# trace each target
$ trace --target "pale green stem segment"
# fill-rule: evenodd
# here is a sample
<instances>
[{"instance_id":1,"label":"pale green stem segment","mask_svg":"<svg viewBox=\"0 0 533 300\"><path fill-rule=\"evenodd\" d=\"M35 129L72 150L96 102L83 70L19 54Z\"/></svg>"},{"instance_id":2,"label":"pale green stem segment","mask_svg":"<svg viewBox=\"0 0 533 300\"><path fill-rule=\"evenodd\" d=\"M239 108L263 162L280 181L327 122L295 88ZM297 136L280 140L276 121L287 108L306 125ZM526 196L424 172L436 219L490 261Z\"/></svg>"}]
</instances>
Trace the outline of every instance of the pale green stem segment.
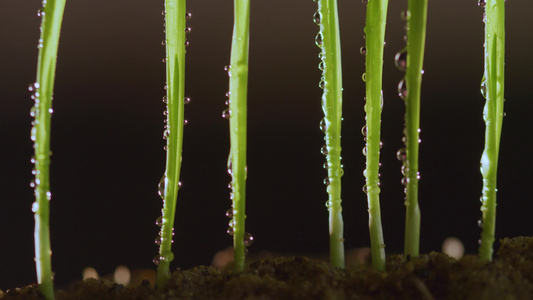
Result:
<instances>
[{"instance_id":1,"label":"pale green stem segment","mask_svg":"<svg viewBox=\"0 0 533 300\"><path fill-rule=\"evenodd\" d=\"M245 267L245 246L244 242L245 234L245 206L247 167L247 100L248 78L249 40L249 26L250 4L250 0L235 0L234 5L234 24L231 51L231 59L230 66L228 70L229 80L230 101L229 106L230 147L230 152L228 164L228 170L232 176L232 192L231 192L233 212L233 220L234 270L238 272L243 271Z\"/></svg>"},{"instance_id":2,"label":"pale green stem segment","mask_svg":"<svg viewBox=\"0 0 533 300\"><path fill-rule=\"evenodd\" d=\"M427 10L427 0L409 0L408 4L407 21L407 60L405 80L406 92L405 136L406 152L406 159L404 162L404 183L406 186L406 213L404 258L417 257L419 254L420 224L420 211L418 201L418 186L419 174L418 170L419 148L419 127L421 84L423 69L424 49L425 45Z\"/></svg>"},{"instance_id":3,"label":"pale green stem segment","mask_svg":"<svg viewBox=\"0 0 533 300\"><path fill-rule=\"evenodd\" d=\"M34 233L35 245L35 257L38 283L40 284L40 290L46 299L54 299L53 276L51 264L51 253L49 223L49 202L51 197L49 176L50 156L50 139L52 104L57 55L61 26L65 5L65 0L49 0L43 2L44 8L38 13L42 16L41 33L38 45L39 49L36 82L29 89L35 93L31 96L35 100L35 104L31 111L31 115L35 118L31 133L31 138L34 143L35 155L33 159L35 165L34 172L35 178L31 185L35 188L36 200L32 208L35 215L35 229Z\"/></svg>"},{"instance_id":4,"label":"pale green stem segment","mask_svg":"<svg viewBox=\"0 0 533 300\"><path fill-rule=\"evenodd\" d=\"M366 56L366 70L365 74L366 88L366 102L365 106L366 116L366 125L362 131L365 136L366 142L366 146L363 152L366 156L366 168L364 174L366 178L366 185L363 190L367 193L369 218L369 225L373 266L380 271L385 269L385 247L381 222L381 218L379 198L380 191L379 182L379 174L381 117L382 103L382 82L384 41L388 0L369 0L367 4L367 11L365 32L366 38L366 47L362 51Z\"/></svg>"},{"instance_id":5,"label":"pale green stem segment","mask_svg":"<svg viewBox=\"0 0 533 300\"><path fill-rule=\"evenodd\" d=\"M505 43L505 29L504 22L505 15L504 4L504 0L488 0L485 6L485 42L484 77L481 87L482 93L486 100L483 114L486 126L485 137L485 146L481 161L481 172L483 177L482 204L482 226L483 226L479 251L480 258L484 260L491 260L493 255L493 245L495 237L496 202L497 180L497 167L504 106L504 65Z\"/></svg>"},{"instance_id":6,"label":"pale green stem segment","mask_svg":"<svg viewBox=\"0 0 533 300\"><path fill-rule=\"evenodd\" d=\"M336 267L345 268L345 263L341 191L341 178L343 174L341 163L341 132L342 110L342 78L341 55L337 0L318 0L318 16L315 15L315 22L319 22L320 30L315 41L321 49L319 67L323 72L319 87L323 88L322 105L324 116L321 127L325 132L325 146L321 153L326 154L328 177L325 181L327 187L328 199L326 204L329 214L330 258L331 264Z\"/></svg>"},{"instance_id":7,"label":"pale green stem segment","mask_svg":"<svg viewBox=\"0 0 533 300\"><path fill-rule=\"evenodd\" d=\"M163 201L163 214L160 241L160 245L156 285L158 289L165 288L170 277L169 263L175 258L171 249L178 191L180 186L180 173L182 157L184 114L185 61L186 5L186 0L165 0L166 63L167 125L164 135L167 141L166 170L159 187Z\"/></svg>"}]
</instances>

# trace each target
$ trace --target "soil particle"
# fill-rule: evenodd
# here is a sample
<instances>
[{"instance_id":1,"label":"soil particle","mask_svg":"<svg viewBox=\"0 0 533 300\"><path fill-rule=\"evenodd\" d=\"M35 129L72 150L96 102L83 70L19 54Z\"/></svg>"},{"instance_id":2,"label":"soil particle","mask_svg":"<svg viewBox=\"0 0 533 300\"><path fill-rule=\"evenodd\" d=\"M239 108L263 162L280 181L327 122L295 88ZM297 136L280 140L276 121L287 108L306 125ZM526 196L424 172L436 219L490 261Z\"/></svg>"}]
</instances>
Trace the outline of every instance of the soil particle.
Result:
<instances>
[{"instance_id":1,"label":"soil particle","mask_svg":"<svg viewBox=\"0 0 533 300\"><path fill-rule=\"evenodd\" d=\"M149 300L168 299L349 299L361 300L374 299L418 299L422 300L445 299L467 299L510 300L533 299L533 237L518 237L511 239L503 239L496 259L490 262L480 261L477 256L466 256L458 261L442 253L432 252L404 262L402 256L394 255L388 257L386 271L380 272L367 265L359 265L345 269L334 268L325 261L309 259L305 257L286 257L268 258L252 262L243 273L233 273L231 266L221 270L214 267L202 266L183 271L178 269L171 276L168 287L161 291L157 291L146 281L136 287L126 287L104 280L89 279L75 283L65 291L56 291L56 300L73 299L79 300L92 299L145 299ZM0 300L25 299L41 299L37 284L0 293Z\"/></svg>"}]
</instances>

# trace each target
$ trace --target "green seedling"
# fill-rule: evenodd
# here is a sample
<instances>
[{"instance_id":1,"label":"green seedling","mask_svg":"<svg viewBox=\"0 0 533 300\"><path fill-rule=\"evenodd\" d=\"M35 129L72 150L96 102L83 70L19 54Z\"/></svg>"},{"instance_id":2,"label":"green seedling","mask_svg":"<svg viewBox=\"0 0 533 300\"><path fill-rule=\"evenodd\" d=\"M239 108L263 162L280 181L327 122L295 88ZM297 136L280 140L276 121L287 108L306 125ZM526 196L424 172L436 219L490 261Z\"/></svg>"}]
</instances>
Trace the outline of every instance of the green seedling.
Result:
<instances>
[{"instance_id":1,"label":"green seedling","mask_svg":"<svg viewBox=\"0 0 533 300\"><path fill-rule=\"evenodd\" d=\"M341 179L343 172L341 161L341 131L342 109L342 79L341 56L337 0L318 0L318 10L314 16L315 23L319 24L320 30L316 37L316 44L322 50L319 54L320 61L319 68L323 73L319 85L323 90L322 101L322 106L324 117L320 124L320 128L325 134L325 143L321 151L326 157L326 167L328 175L324 181L328 195L328 199L326 203L329 213L330 255L330 261L333 266L345 268L342 209L341 204Z\"/></svg>"},{"instance_id":2,"label":"green seedling","mask_svg":"<svg viewBox=\"0 0 533 300\"><path fill-rule=\"evenodd\" d=\"M381 132L381 114L383 102L382 87L383 60L384 42L388 0L369 0L367 4L367 18L365 30L366 41L366 45L361 48L361 54L365 55L366 71L362 78L366 83L366 102L364 107L366 114L366 125L363 127L362 132L366 142L363 153L366 157L366 168L364 172L366 179L366 183L362 190L367 194L369 217L369 226L373 266L379 270L384 270L385 266L385 247L381 222L381 217L379 200L380 188L379 178L380 154L381 142L380 138Z\"/></svg>"},{"instance_id":3,"label":"green seedling","mask_svg":"<svg viewBox=\"0 0 533 300\"><path fill-rule=\"evenodd\" d=\"M154 263L158 265L156 285L160 289L166 287L170 274L169 266L174 257L171 249L174 227L175 214L178 191L181 185L180 181L180 173L182 157L184 114L184 104L191 100L184 98L185 70L185 46L186 40L185 35L191 30L186 27L186 21L191 15L186 12L186 0L165 0L165 31L166 35L164 43L166 47L166 95L163 99L167 106L165 113L167 117L163 137L167 142L165 148L167 152L166 161L166 170L159 184L159 194L163 200L162 217L155 222L161 229L160 233L155 243L160 245L159 253L154 259Z\"/></svg>"},{"instance_id":4,"label":"green seedling","mask_svg":"<svg viewBox=\"0 0 533 300\"><path fill-rule=\"evenodd\" d=\"M35 166L33 170L35 177L31 184L34 189L36 200L33 204L32 208L35 218L35 255L37 278L41 292L46 299L54 299L53 278L51 263L51 254L49 224L49 202L51 198L49 173L50 161L50 143L51 121L53 92L58 48L61 26L65 4L65 0L44 0L42 9L37 14L42 18L41 33L38 45L39 50L36 80L34 84L30 85L29 90L33 92L32 97L35 101L30 114L34 119L32 123L31 138L34 143L35 154L31 161Z\"/></svg>"},{"instance_id":5,"label":"green seedling","mask_svg":"<svg viewBox=\"0 0 533 300\"><path fill-rule=\"evenodd\" d=\"M420 177L418 170L420 121L420 101L426 29L427 9L427 0L409 0L408 9L402 16L407 22L407 43L406 48L396 54L395 63L400 70L405 71L405 76L398 85L398 94L405 102L406 107L404 136L402 140L406 146L397 152L397 157L402 163L402 183L405 187L405 197L406 215L404 255L405 259L419 255L420 226L420 211L418 201L418 181Z\"/></svg>"},{"instance_id":6,"label":"green seedling","mask_svg":"<svg viewBox=\"0 0 533 300\"><path fill-rule=\"evenodd\" d=\"M228 161L228 173L232 176L231 189L232 210L226 214L231 218L228 233L233 236L234 258L234 271L243 271L245 267L245 248L251 244L253 237L245 231L245 206L247 167L246 153L247 145L247 100L248 78L249 35L250 0L234 0L234 24L231 51L231 64L225 67L229 77L228 109L221 113L223 117L229 119L230 135L230 151Z\"/></svg>"},{"instance_id":7,"label":"green seedling","mask_svg":"<svg viewBox=\"0 0 533 300\"><path fill-rule=\"evenodd\" d=\"M486 127L485 136L485 145L481 160L481 171L483 179L482 201L482 232L479 251L480 258L484 260L491 260L493 253L493 245L495 238L497 175L498 158L503 115L504 91L504 66L505 44L505 30L504 21L505 17L504 0L480 0L478 4L485 7L483 20L485 24L484 65L484 73L481 85L481 92L486 100L483 115Z\"/></svg>"}]
</instances>

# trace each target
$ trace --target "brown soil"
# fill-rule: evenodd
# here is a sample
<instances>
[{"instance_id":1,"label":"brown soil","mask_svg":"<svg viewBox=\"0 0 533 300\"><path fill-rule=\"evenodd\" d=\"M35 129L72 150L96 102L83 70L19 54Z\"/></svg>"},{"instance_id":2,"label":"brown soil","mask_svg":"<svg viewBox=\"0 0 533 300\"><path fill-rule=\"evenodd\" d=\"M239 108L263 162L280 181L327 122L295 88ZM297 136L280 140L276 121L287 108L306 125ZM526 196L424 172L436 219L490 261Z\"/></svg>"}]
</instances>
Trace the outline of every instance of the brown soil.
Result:
<instances>
[{"instance_id":1,"label":"brown soil","mask_svg":"<svg viewBox=\"0 0 533 300\"><path fill-rule=\"evenodd\" d=\"M490 262L482 262L475 256L466 256L458 261L444 254L433 252L404 263L401 256L389 256L386 271L379 272L366 265L360 265L352 268L342 269L335 268L323 261L313 260L303 257L282 257L265 259L254 262L243 273L233 273L230 268L226 270L219 270L214 267L196 267L187 271L176 270L170 279L168 288L161 292L156 292L147 281L136 287L126 287L104 280L89 279L73 284L67 291L56 291L56 300L75 299L79 300L92 299L265 299L454 299L533 299L533 237L519 237L511 239L503 239L496 259ZM41 299L37 285L32 285L0 294L0 300L23 299Z\"/></svg>"}]
</instances>

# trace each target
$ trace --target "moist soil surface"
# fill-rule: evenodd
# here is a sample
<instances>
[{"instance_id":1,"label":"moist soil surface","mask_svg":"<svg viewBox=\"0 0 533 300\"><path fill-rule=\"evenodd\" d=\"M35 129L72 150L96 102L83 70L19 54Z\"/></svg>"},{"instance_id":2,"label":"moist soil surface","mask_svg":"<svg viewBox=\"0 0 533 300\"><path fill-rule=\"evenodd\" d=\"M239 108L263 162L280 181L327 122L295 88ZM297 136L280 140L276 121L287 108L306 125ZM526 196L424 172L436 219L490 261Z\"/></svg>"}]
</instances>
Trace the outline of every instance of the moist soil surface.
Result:
<instances>
[{"instance_id":1,"label":"moist soil surface","mask_svg":"<svg viewBox=\"0 0 533 300\"><path fill-rule=\"evenodd\" d=\"M463 299L533 299L533 237L504 238L494 261L485 262L472 255L456 260L442 253L432 252L404 262L402 256L394 255L388 257L386 271L380 272L367 265L360 265L344 269L335 268L326 262L302 257L281 257L264 259L252 262L243 273L233 273L230 267L220 270L214 267L201 266L186 270L176 270L172 275L167 288L158 292L146 281L136 287L127 287L104 280L88 279L73 284L66 290L56 290L56 300L73 299L79 300L92 299L293 299ZM43 299L36 284L0 293L0 300L23 299Z\"/></svg>"}]
</instances>

